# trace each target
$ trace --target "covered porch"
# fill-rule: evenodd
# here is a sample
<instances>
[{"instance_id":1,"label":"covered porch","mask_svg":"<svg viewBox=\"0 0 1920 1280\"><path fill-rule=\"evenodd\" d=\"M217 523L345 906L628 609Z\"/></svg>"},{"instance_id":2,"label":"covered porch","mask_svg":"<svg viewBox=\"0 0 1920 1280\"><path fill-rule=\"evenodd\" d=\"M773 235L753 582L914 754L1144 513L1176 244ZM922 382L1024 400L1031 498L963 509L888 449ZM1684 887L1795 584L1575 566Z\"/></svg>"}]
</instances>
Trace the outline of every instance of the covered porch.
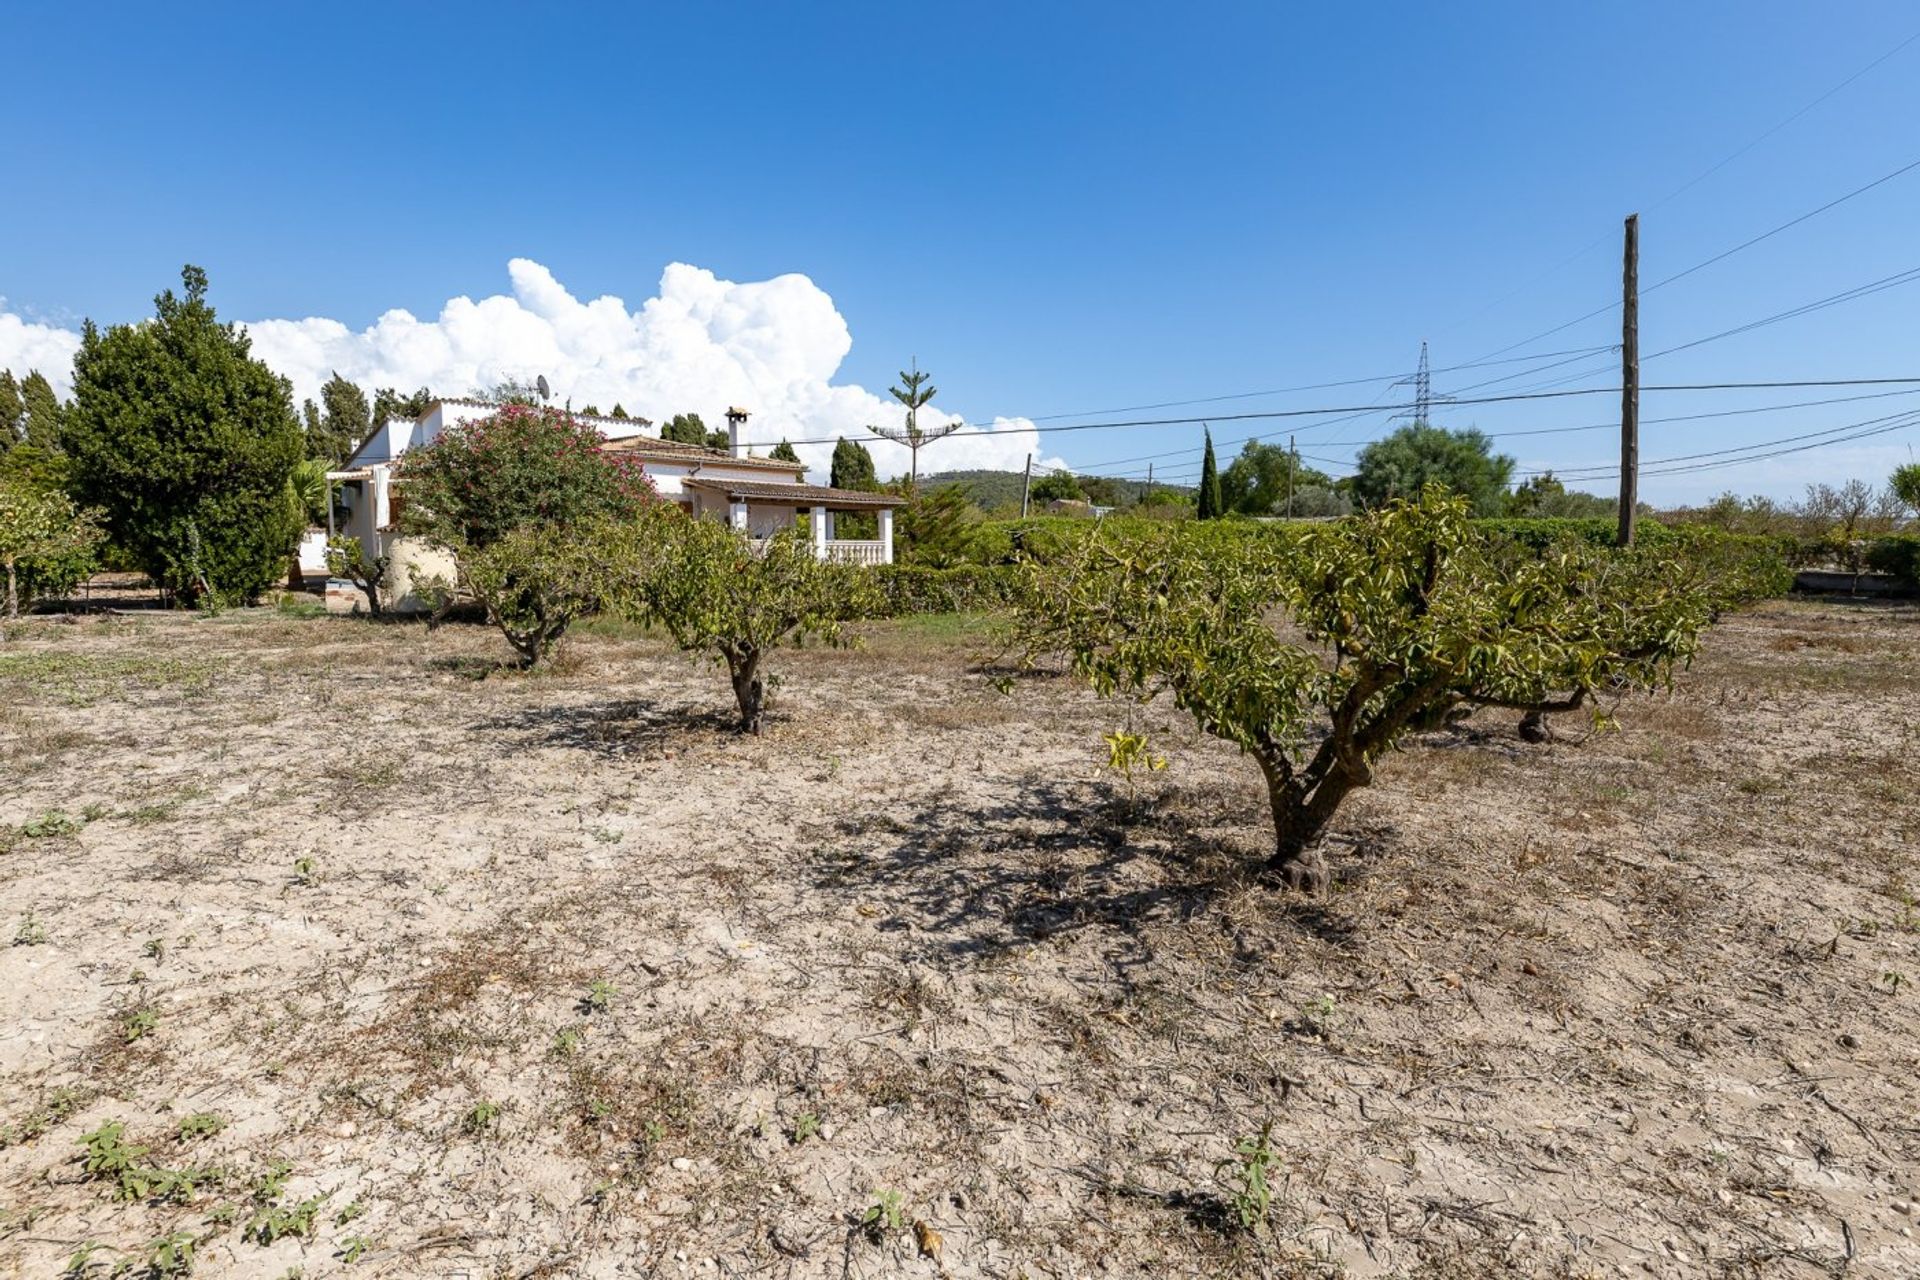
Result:
<instances>
[{"instance_id":1,"label":"covered porch","mask_svg":"<svg viewBox=\"0 0 1920 1280\"><path fill-rule=\"evenodd\" d=\"M810 542L818 559L840 563L876 565L893 564L893 512L906 501L896 495L849 490L806 484L727 480L696 475L684 479L682 487L694 501L694 514L722 516L731 527L759 541L798 524L799 514L806 513ZM857 513L874 515L877 525L877 538L850 539L838 537L836 516Z\"/></svg>"}]
</instances>

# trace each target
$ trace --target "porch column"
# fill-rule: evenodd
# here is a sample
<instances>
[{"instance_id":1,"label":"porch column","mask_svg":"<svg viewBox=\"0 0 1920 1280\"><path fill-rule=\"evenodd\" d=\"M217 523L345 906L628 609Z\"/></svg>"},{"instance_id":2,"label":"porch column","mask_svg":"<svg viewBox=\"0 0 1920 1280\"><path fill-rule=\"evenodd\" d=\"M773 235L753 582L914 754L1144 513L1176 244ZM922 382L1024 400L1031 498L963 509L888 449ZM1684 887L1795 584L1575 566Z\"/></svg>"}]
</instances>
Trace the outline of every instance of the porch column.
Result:
<instances>
[{"instance_id":1,"label":"porch column","mask_svg":"<svg viewBox=\"0 0 1920 1280\"><path fill-rule=\"evenodd\" d=\"M881 564L893 564L893 508L884 507L878 510L878 522L881 545Z\"/></svg>"},{"instance_id":2,"label":"porch column","mask_svg":"<svg viewBox=\"0 0 1920 1280\"><path fill-rule=\"evenodd\" d=\"M816 506L811 509L810 518L811 541L816 559L823 561L828 558L828 546L829 536L828 527L829 513L825 506Z\"/></svg>"},{"instance_id":3,"label":"porch column","mask_svg":"<svg viewBox=\"0 0 1920 1280\"><path fill-rule=\"evenodd\" d=\"M749 526L749 511L748 504L743 501L730 502L729 511L729 522L732 528L741 533L747 533Z\"/></svg>"}]
</instances>

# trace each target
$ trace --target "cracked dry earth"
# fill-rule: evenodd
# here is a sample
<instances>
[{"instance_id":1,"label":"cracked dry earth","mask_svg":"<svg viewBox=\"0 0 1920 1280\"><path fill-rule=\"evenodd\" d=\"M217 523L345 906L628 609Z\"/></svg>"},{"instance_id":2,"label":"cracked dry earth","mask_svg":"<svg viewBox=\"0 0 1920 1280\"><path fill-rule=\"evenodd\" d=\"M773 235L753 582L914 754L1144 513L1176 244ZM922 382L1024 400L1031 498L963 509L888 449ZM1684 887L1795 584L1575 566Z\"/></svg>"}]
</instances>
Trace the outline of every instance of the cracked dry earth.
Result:
<instances>
[{"instance_id":1,"label":"cracked dry earth","mask_svg":"<svg viewBox=\"0 0 1920 1280\"><path fill-rule=\"evenodd\" d=\"M1557 742L1530 747L1495 713L1413 740L1341 816L1330 898L1308 902L1257 876L1267 826L1256 770L1161 707L1100 703L1065 678L1033 675L1004 696L973 666L985 633L966 619L876 625L861 650L783 653L778 710L764 739L729 732L725 679L642 634L589 630L550 674L506 673L490 632L275 614L22 623L0 649L0 911L0 1103L0 1276L169 1274L168 1237L201 1277L1027 1277L1919 1276L1920 1009L1920 611L1784 601L1724 620L1671 695L1625 702L1612 734L1564 724ZM1104 773L1100 732L1133 723L1170 761L1132 783Z\"/></svg>"}]
</instances>

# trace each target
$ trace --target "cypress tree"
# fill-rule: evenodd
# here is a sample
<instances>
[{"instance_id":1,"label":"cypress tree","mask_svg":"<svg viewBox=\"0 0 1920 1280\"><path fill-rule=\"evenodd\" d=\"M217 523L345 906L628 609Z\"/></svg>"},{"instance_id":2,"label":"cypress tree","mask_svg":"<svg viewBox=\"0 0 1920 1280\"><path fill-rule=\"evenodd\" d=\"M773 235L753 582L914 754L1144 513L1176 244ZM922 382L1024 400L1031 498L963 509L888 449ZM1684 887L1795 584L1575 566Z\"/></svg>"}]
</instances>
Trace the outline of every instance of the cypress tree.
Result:
<instances>
[{"instance_id":1,"label":"cypress tree","mask_svg":"<svg viewBox=\"0 0 1920 1280\"><path fill-rule=\"evenodd\" d=\"M66 411L47 379L36 370L30 372L19 388L25 410L24 442L49 452L59 452Z\"/></svg>"},{"instance_id":2,"label":"cypress tree","mask_svg":"<svg viewBox=\"0 0 1920 1280\"><path fill-rule=\"evenodd\" d=\"M831 487L851 490L872 491L879 487L871 453L859 443L839 438L832 456L830 474Z\"/></svg>"},{"instance_id":3,"label":"cypress tree","mask_svg":"<svg viewBox=\"0 0 1920 1280\"><path fill-rule=\"evenodd\" d=\"M1219 518L1224 512L1222 489L1209 429L1205 431L1205 441L1196 515L1203 520Z\"/></svg>"},{"instance_id":4,"label":"cypress tree","mask_svg":"<svg viewBox=\"0 0 1920 1280\"><path fill-rule=\"evenodd\" d=\"M769 457L773 459L798 464L801 460L795 449L785 438L770 452Z\"/></svg>"},{"instance_id":5,"label":"cypress tree","mask_svg":"<svg viewBox=\"0 0 1920 1280\"><path fill-rule=\"evenodd\" d=\"M0 454L3 454L19 441L19 425L24 415L25 407L17 384L10 370L0 370Z\"/></svg>"},{"instance_id":6,"label":"cypress tree","mask_svg":"<svg viewBox=\"0 0 1920 1280\"><path fill-rule=\"evenodd\" d=\"M206 298L207 276L199 267L183 268L184 297L169 290L156 297L156 320L101 330L89 320L74 364L76 398L64 428L75 494L82 502L104 507L111 536L147 573L191 603L214 597L250 598L281 577L305 517L291 498L290 476L305 447L289 384L252 355L246 332L219 320Z\"/></svg>"}]
</instances>

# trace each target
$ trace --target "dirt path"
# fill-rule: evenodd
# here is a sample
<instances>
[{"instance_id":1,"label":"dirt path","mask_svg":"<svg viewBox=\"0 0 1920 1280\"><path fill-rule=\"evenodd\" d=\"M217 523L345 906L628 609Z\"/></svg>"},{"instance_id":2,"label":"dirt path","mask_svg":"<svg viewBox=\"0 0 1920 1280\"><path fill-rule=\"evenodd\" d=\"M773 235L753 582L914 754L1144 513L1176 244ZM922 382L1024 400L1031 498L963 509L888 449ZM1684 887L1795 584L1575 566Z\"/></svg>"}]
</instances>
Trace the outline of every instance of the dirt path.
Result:
<instances>
[{"instance_id":1,"label":"dirt path","mask_svg":"<svg viewBox=\"0 0 1920 1280\"><path fill-rule=\"evenodd\" d=\"M0 1080L0 1276L50 1277L93 1240L96 1277L174 1231L194 1240L197 1277L658 1276L1920 1276L1920 997L1920 612L1779 604L1727 621L1672 696L1618 707L1620 730L1528 747L1494 714L1419 740L1343 816L1331 900L1304 902L1248 874L1267 831L1255 769L1160 709L1101 704L1063 679L1029 678L1008 698L968 668L977 633L946 619L879 629L865 651L787 654L772 732L749 742L727 731L724 679L641 636L585 635L554 675L487 674L503 650L487 632L273 616L34 625L0 649L0 931ZM1100 734L1132 716L1171 761L1136 788L1100 773ZM1270 1121L1271 1205L1259 1232L1241 1230L1246 1140ZM121 1120L120 1152L101 1137L90 1179L80 1138Z\"/></svg>"}]
</instances>

